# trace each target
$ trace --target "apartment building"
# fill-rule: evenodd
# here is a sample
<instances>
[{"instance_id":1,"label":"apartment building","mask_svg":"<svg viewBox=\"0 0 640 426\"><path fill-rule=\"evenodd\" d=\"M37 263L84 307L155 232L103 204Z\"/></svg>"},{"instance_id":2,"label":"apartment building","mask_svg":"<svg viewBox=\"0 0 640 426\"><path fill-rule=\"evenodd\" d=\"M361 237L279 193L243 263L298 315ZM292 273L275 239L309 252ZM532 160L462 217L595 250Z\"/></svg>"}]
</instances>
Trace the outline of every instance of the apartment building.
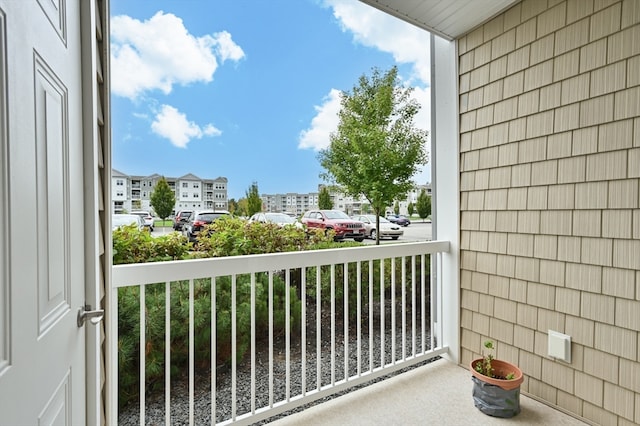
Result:
<instances>
[{"instance_id":1,"label":"apartment building","mask_svg":"<svg viewBox=\"0 0 640 426\"><path fill-rule=\"evenodd\" d=\"M262 194L263 210L270 212L286 212L293 213L299 216L309 209L318 208L318 196L320 191L325 185L318 185L318 192L303 194L297 193L275 194ZM354 215L366 213L369 202L364 196L356 197L349 196L339 191L330 189L330 195L334 209L340 210L350 215ZM426 185L416 185L414 189L408 193L405 200L400 201L400 214L408 214L408 203L416 204L418 196L424 188L431 197L431 184Z\"/></svg>"},{"instance_id":2,"label":"apartment building","mask_svg":"<svg viewBox=\"0 0 640 426\"><path fill-rule=\"evenodd\" d=\"M175 210L188 209L205 209L228 210L228 180L225 176L212 179L203 179L190 173L180 177L165 177L169 186L173 191L176 197ZM127 175L113 168L112 173L112 198L113 202L112 211L116 213L140 209L145 210L151 210L151 195L157 183L162 177L159 173L147 176Z\"/></svg>"},{"instance_id":3,"label":"apartment building","mask_svg":"<svg viewBox=\"0 0 640 426\"><path fill-rule=\"evenodd\" d=\"M269 212L285 212L294 214L298 216L302 215L307 210L318 207L318 192L304 194L298 193L274 194L262 194L261 197L263 204L263 210Z\"/></svg>"}]
</instances>

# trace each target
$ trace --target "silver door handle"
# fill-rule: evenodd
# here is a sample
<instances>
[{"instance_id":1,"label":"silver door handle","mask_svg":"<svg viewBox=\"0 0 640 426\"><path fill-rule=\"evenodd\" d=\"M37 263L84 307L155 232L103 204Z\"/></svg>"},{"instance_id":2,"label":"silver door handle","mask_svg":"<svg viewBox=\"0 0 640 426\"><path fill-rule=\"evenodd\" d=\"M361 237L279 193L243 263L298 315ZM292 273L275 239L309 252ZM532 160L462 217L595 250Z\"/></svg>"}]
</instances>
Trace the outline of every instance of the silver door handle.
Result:
<instances>
[{"instance_id":1,"label":"silver door handle","mask_svg":"<svg viewBox=\"0 0 640 426\"><path fill-rule=\"evenodd\" d=\"M87 319L90 319L91 324L95 325L99 323L103 319L104 315L104 310L100 309L92 310L91 305L86 305L79 308L77 318L77 323L78 327L82 327Z\"/></svg>"}]
</instances>

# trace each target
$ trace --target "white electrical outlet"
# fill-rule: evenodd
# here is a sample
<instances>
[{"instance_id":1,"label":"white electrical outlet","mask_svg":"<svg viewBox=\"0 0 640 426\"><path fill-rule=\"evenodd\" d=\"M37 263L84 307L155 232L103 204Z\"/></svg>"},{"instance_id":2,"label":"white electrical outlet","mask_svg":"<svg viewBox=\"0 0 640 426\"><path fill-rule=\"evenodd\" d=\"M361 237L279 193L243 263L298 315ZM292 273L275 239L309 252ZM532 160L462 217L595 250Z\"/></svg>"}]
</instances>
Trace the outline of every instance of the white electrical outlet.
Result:
<instances>
[{"instance_id":1,"label":"white electrical outlet","mask_svg":"<svg viewBox=\"0 0 640 426\"><path fill-rule=\"evenodd\" d=\"M566 362L571 364L571 338L569 335L563 334L549 329L548 334L548 354L549 356Z\"/></svg>"}]
</instances>

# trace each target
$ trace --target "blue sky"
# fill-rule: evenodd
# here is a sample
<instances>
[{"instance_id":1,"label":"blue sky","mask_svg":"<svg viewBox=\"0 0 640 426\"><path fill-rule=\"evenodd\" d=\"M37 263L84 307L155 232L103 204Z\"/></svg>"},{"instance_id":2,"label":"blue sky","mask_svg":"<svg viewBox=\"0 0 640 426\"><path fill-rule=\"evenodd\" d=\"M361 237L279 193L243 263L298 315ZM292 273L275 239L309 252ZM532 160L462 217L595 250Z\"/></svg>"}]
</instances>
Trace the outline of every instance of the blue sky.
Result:
<instances>
[{"instance_id":1,"label":"blue sky","mask_svg":"<svg viewBox=\"0 0 640 426\"><path fill-rule=\"evenodd\" d=\"M191 173L203 178L228 177L228 198L242 198L252 182L257 181L260 193L314 192L321 181L317 151L329 145L329 135L337 128L340 91L350 91L363 73L369 75L374 66L384 71L397 64L403 84L414 87L414 96L424 105L416 120L417 127L429 130L429 33L354 0L111 0L112 147L114 168L129 175L159 174L176 177ZM429 165L415 179L420 185L429 182Z\"/></svg>"}]
</instances>

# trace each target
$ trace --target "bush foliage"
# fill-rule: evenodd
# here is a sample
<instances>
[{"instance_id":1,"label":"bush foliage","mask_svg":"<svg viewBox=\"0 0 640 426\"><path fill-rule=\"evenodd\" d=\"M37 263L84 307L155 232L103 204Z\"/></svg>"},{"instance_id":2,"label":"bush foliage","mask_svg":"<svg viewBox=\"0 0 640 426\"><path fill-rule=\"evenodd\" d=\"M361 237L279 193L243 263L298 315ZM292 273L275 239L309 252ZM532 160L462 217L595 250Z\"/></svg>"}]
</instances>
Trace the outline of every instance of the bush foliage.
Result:
<instances>
[{"instance_id":1,"label":"bush foliage","mask_svg":"<svg viewBox=\"0 0 640 426\"><path fill-rule=\"evenodd\" d=\"M149 232L131 226L113 230L113 264L121 264L309 250L356 246L362 244L349 242L335 243L332 235L289 226L282 228L274 224L252 223L236 218L221 218L200 233L196 244L189 243L187 239L177 232L153 238ZM362 262L360 280L357 280L357 264L353 262L335 266L336 274L332 293L331 288L331 266L321 266L319 287L322 305L329 305L332 299L340 306L344 303L344 276L346 267L349 313L352 317L356 313L357 287L361 288L362 304L369 303L369 269L373 272L373 300L380 299L380 282L384 283L383 293L390 296L392 272L396 278L396 292L401 292L402 261L385 259L384 272L381 277L382 261ZM118 293L119 327L118 351L120 405L125 404L138 398L139 387L140 339L140 286L120 288ZM165 369L165 324L166 300L165 283L145 285L145 339L146 383L150 392L163 389ZM170 282L170 337L171 375L175 376L185 370L189 357L189 313L190 285L188 281ZM303 269L289 269L290 283L288 291L285 278L288 271L273 271L273 332L275 336L284 335L286 322L285 305L287 290L290 298L290 322L292 334L298 333L302 325L300 295ZM196 365L205 368L211 367L211 349L212 279L206 278L193 280L194 330L194 348ZM215 294L215 368L230 364L232 353L231 328L232 322L231 309L232 277L216 277L214 282ZM238 362L244 357L251 345L251 275L236 275L236 354ZM255 307L256 345L269 336L269 272L255 273ZM305 268L307 297L316 298L316 267ZM411 259L406 260L407 289L411 287ZM416 285L421 281L419 259L416 266ZM429 273L428 262L424 270Z\"/></svg>"},{"instance_id":2,"label":"bush foliage","mask_svg":"<svg viewBox=\"0 0 640 426\"><path fill-rule=\"evenodd\" d=\"M235 218L225 218L217 221L202 232L195 246L177 232L153 238L147 230L138 230L134 225L113 230L113 265L124 264L280 252L340 246L332 241L332 236L314 232L308 234L302 229L291 226L282 228L273 224L251 223ZM119 318L119 339L118 344L120 405L137 399L139 386L140 338L140 287L119 288L118 298ZM165 368L165 316L166 308L165 283L145 285L145 340L146 382L149 389L162 388ZM188 365L189 343L189 282L171 282L170 303L170 334L171 374L176 375ZM211 279L194 279L194 351L198 365L208 367L211 361L211 287ZM228 364L231 360L231 277L217 277L215 281L216 301L216 366ZM237 275L236 280L236 355L238 360L242 359L251 344L251 275ZM268 321L269 305L268 294L269 276L267 272L255 274L256 312L256 336L268 336ZM276 273L273 277L273 328L275 336L284 334L286 321L285 312L286 288L284 274ZM293 284L290 289L290 321L292 333L297 333L301 326L301 302Z\"/></svg>"}]
</instances>

